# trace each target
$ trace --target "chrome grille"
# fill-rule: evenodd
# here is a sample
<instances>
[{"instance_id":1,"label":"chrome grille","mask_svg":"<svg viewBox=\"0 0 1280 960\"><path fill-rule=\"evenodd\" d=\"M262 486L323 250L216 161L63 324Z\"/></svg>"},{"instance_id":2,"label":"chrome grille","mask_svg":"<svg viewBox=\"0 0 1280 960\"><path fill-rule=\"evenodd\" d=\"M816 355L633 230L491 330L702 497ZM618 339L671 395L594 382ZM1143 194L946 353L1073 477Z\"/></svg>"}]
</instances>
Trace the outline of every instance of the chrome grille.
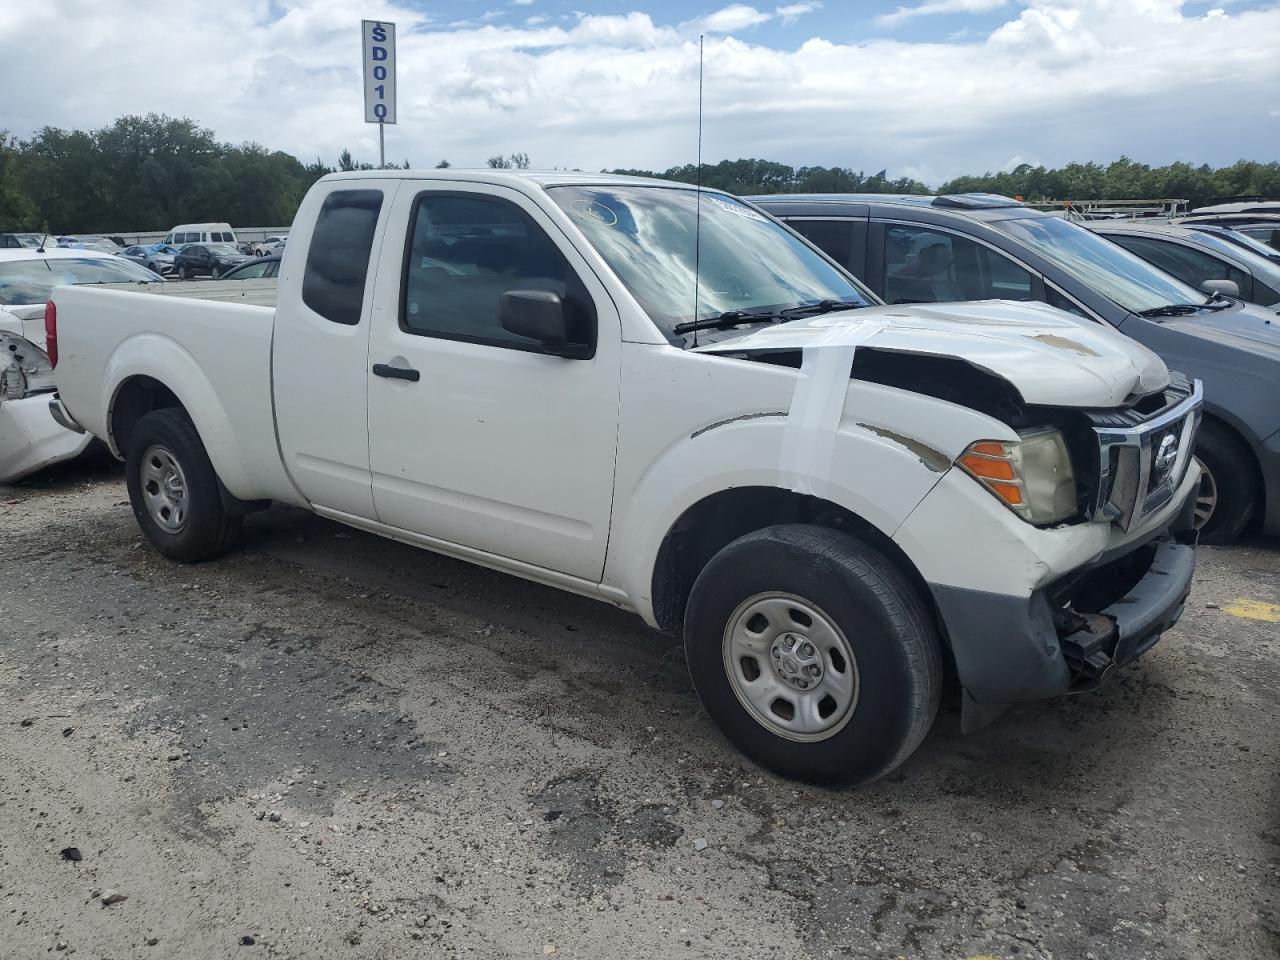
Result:
<instances>
[{"instance_id":1,"label":"chrome grille","mask_svg":"<svg viewBox=\"0 0 1280 960\"><path fill-rule=\"evenodd\" d=\"M1185 399L1134 426L1095 426L1099 447L1100 474L1094 516L1106 517L1128 531L1136 522L1167 504L1184 478L1193 456L1195 436L1200 421L1203 396L1202 383L1196 379Z\"/></svg>"}]
</instances>

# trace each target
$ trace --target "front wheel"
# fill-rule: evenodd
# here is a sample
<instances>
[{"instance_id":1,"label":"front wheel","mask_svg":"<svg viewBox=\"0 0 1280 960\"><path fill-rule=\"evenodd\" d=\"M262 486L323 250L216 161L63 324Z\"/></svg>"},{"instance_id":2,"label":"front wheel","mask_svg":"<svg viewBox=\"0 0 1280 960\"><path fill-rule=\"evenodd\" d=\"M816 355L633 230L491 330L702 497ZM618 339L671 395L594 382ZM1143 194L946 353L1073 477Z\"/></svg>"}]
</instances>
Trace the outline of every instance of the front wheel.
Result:
<instances>
[{"instance_id":1,"label":"front wheel","mask_svg":"<svg viewBox=\"0 0 1280 960\"><path fill-rule=\"evenodd\" d=\"M1238 538L1248 526L1259 498L1258 486L1251 453L1229 430L1209 420L1201 425L1196 444L1196 455L1202 470L1201 484L1197 494L1195 524L1200 533L1200 542L1212 545L1228 544Z\"/></svg>"},{"instance_id":2,"label":"front wheel","mask_svg":"<svg viewBox=\"0 0 1280 960\"><path fill-rule=\"evenodd\" d=\"M803 525L769 527L738 539L717 553L698 576L691 593L685 619L685 649L693 682L702 702L720 728L746 755L781 775L814 782L865 783L889 773L911 755L929 730L938 709L942 681L941 644L921 594L886 557L865 543L836 530Z\"/></svg>"},{"instance_id":3,"label":"front wheel","mask_svg":"<svg viewBox=\"0 0 1280 960\"><path fill-rule=\"evenodd\" d=\"M187 267L184 265L178 268L177 272L180 279L185 280L189 278L189 273Z\"/></svg>"},{"instance_id":4,"label":"front wheel","mask_svg":"<svg viewBox=\"0 0 1280 960\"><path fill-rule=\"evenodd\" d=\"M181 408L165 408L149 413L140 420L130 434L126 462L126 482L131 504L139 526L159 552L174 560L191 563L213 558L227 551L240 533L242 517L229 514L223 505L216 474L192 421Z\"/></svg>"},{"instance_id":5,"label":"front wheel","mask_svg":"<svg viewBox=\"0 0 1280 960\"><path fill-rule=\"evenodd\" d=\"M221 274L220 269L216 266L212 268L211 273L212 279L216 280L220 278Z\"/></svg>"}]
</instances>

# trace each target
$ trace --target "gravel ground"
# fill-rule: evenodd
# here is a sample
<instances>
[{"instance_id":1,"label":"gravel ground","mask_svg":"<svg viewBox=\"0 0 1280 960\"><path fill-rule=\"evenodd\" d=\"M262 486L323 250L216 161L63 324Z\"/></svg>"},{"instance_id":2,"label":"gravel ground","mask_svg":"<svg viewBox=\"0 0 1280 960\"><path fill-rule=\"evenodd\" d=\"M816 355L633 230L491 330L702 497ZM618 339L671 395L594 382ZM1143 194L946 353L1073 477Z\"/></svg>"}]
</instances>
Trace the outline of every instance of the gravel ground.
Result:
<instances>
[{"instance_id":1,"label":"gravel ground","mask_svg":"<svg viewBox=\"0 0 1280 960\"><path fill-rule=\"evenodd\" d=\"M162 560L139 540L116 465L100 459L67 466L31 484L0 489L0 955L17 959L74 954L95 958L343 957L611 957L1234 958L1280 956L1280 616L1280 542L1202 550L1196 586L1183 623L1111 687L1082 697L1020 707L980 733L963 737L949 708L917 755L892 778L859 791L826 791L781 781L741 760L699 711L676 643L609 607L281 510L252 519L243 549L219 562L187 568Z\"/></svg>"}]
</instances>

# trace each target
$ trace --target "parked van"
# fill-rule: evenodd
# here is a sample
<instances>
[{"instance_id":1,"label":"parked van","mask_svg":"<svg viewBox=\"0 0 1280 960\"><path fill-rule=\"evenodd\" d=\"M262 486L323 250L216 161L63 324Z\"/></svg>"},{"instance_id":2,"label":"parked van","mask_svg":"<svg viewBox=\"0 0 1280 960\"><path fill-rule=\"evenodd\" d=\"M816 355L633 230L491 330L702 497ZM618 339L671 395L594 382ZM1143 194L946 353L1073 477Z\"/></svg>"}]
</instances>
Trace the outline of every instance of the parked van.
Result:
<instances>
[{"instance_id":1,"label":"parked van","mask_svg":"<svg viewBox=\"0 0 1280 960\"><path fill-rule=\"evenodd\" d=\"M234 244L239 243L230 225L226 223L196 223L175 226L165 237L164 243L178 246L188 243L212 243L225 242Z\"/></svg>"}]
</instances>

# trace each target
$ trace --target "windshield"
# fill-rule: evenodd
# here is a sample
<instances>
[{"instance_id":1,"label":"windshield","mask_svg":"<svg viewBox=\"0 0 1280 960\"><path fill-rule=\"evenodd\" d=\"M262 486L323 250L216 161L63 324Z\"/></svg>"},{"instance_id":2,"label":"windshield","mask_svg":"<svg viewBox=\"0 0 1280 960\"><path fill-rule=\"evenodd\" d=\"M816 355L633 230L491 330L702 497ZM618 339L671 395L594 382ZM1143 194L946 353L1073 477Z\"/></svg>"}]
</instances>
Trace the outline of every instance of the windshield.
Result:
<instances>
[{"instance_id":1,"label":"windshield","mask_svg":"<svg viewBox=\"0 0 1280 960\"><path fill-rule=\"evenodd\" d=\"M217 255L239 255L239 250L235 247L229 244L223 243L217 243L206 246L210 253Z\"/></svg>"},{"instance_id":2,"label":"windshield","mask_svg":"<svg viewBox=\"0 0 1280 960\"><path fill-rule=\"evenodd\" d=\"M992 225L1025 244L1096 291L1130 312L1137 313L1173 304L1203 303L1207 295L1185 284L1110 241L1064 219L1048 216L995 221Z\"/></svg>"},{"instance_id":3,"label":"windshield","mask_svg":"<svg viewBox=\"0 0 1280 960\"><path fill-rule=\"evenodd\" d=\"M5 262L0 262L0 305L24 305L45 303L48 299L54 287L67 284L128 282L132 281L157 282L161 279L150 271L127 260L116 258L83 258L57 257Z\"/></svg>"},{"instance_id":4,"label":"windshield","mask_svg":"<svg viewBox=\"0 0 1280 960\"><path fill-rule=\"evenodd\" d=\"M879 301L797 236L736 199L713 193L702 193L700 228L696 190L639 186L602 187L553 187L547 193L573 220L652 319L671 337L676 324L694 319L694 278L697 273L697 318L713 318L730 311L753 313L829 300L871 304ZM695 237L700 234L700 256L695 264Z\"/></svg>"},{"instance_id":5,"label":"windshield","mask_svg":"<svg viewBox=\"0 0 1280 960\"><path fill-rule=\"evenodd\" d=\"M1196 240L1211 248L1227 254L1239 257L1249 264L1250 270L1256 273L1260 270L1273 280L1280 275L1280 266L1271 258L1278 254L1276 250L1246 235L1231 231L1214 232L1197 230L1194 235Z\"/></svg>"}]
</instances>

